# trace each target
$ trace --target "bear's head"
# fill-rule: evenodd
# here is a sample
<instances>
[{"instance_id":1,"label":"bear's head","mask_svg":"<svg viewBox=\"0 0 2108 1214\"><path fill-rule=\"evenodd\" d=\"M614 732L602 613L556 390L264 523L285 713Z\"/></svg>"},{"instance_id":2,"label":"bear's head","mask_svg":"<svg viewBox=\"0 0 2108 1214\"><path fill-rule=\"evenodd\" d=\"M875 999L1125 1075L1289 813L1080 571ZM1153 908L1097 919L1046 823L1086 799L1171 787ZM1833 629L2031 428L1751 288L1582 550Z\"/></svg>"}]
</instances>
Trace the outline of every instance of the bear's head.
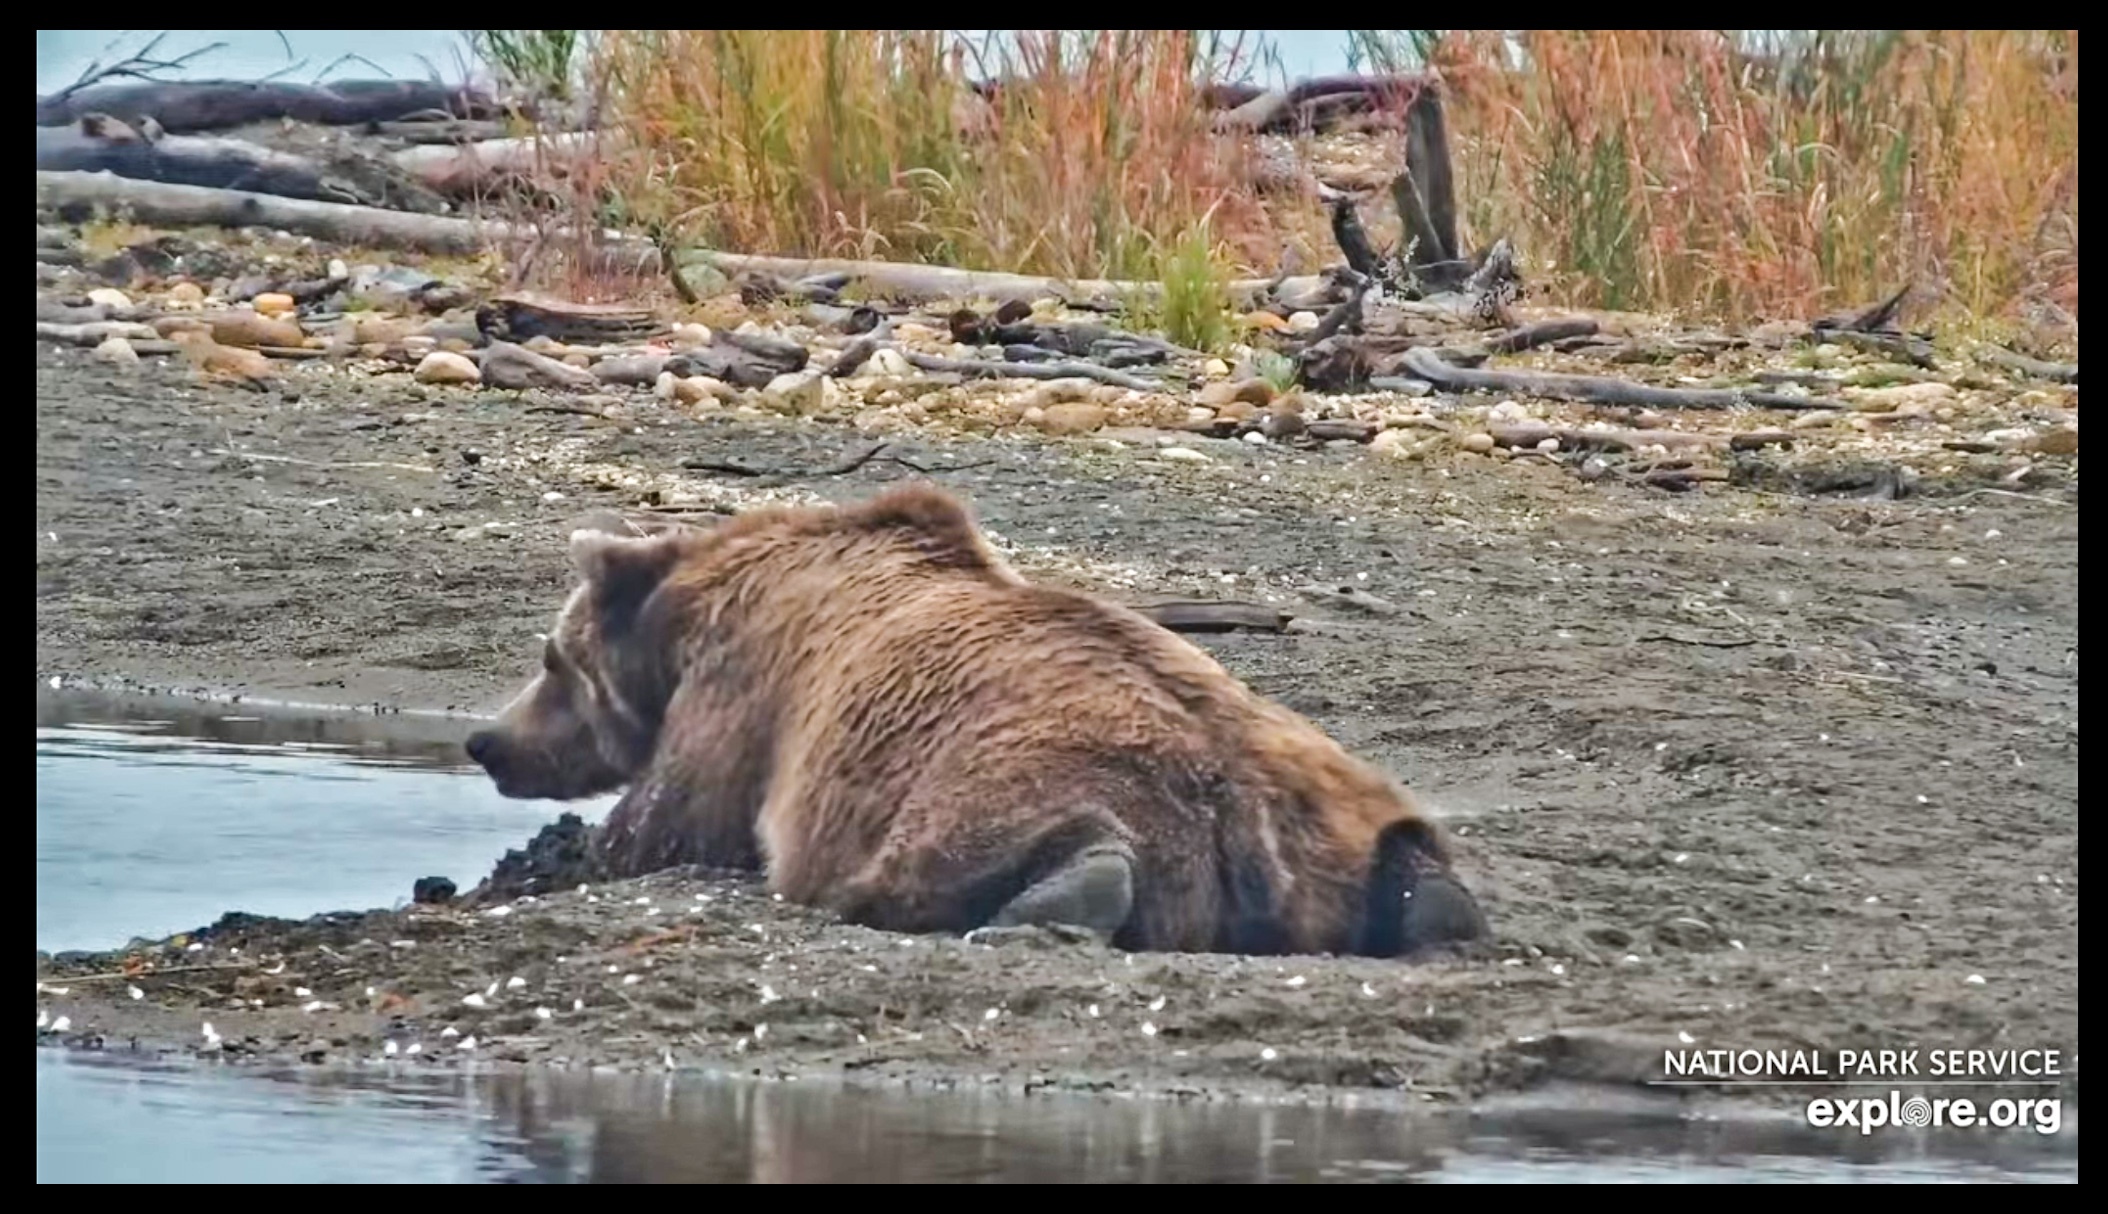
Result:
<instances>
[{"instance_id":1,"label":"bear's head","mask_svg":"<svg viewBox=\"0 0 2108 1214\"><path fill-rule=\"evenodd\" d=\"M611 517L593 519L570 534L570 552L581 579L544 643L541 672L501 713L491 728L474 733L466 742L467 754L488 773L502 795L515 798L577 799L611 792L633 779L652 756L667 699L665 622L649 606L670 572L697 541L698 533L680 525L639 523Z\"/></svg>"}]
</instances>

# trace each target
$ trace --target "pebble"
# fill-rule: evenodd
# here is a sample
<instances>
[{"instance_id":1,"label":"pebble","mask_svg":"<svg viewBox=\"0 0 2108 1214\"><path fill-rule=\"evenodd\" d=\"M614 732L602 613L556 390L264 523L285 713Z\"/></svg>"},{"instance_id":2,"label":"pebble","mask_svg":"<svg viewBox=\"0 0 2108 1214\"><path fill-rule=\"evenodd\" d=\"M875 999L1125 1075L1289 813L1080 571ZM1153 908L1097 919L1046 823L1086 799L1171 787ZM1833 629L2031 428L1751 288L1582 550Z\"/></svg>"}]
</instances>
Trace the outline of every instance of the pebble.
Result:
<instances>
[{"instance_id":1,"label":"pebble","mask_svg":"<svg viewBox=\"0 0 2108 1214\"><path fill-rule=\"evenodd\" d=\"M904 355L897 350L888 347L875 351L865 365L864 371L867 375L896 377L909 375L914 371Z\"/></svg>"},{"instance_id":2,"label":"pebble","mask_svg":"<svg viewBox=\"0 0 2108 1214\"><path fill-rule=\"evenodd\" d=\"M414 377L418 382L434 384L475 384L481 381L481 373L475 362L463 355L449 351L434 350L423 357L415 369Z\"/></svg>"},{"instance_id":3,"label":"pebble","mask_svg":"<svg viewBox=\"0 0 2108 1214\"><path fill-rule=\"evenodd\" d=\"M169 303L187 306L194 306L202 303L205 295L203 288L193 282L184 281L173 284L168 290L165 297Z\"/></svg>"},{"instance_id":4,"label":"pebble","mask_svg":"<svg viewBox=\"0 0 2108 1214\"><path fill-rule=\"evenodd\" d=\"M110 308L129 308L132 302L124 292L115 288L104 287L91 290L86 294L89 304Z\"/></svg>"},{"instance_id":5,"label":"pebble","mask_svg":"<svg viewBox=\"0 0 2108 1214\"><path fill-rule=\"evenodd\" d=\"M129 341L122 337L113 335L96 346L94 352L98 357L118 365L132 365L139 362L139 356Z\"/></svg>"},{"instance_id":6,"label":"pebble","mask_svg":"<svg viewBox=\"0 0 2108 1214\"><path fill-rule=\"evenodd\" d=\"M1156 454L1161 458L1177 462L1200 463L1214 462L1210 457L1198 451L1184 447L1172 446L1161 448Z\"/></svg>"},{"instance_id":7,"label":"pebble","mask_svg":"<svg viewBox=\"0 0 2108 1214\"><path fill-rule=\"evenodd\" d=\"M668 342L675 348L692 348L710 345L713 340L713 334L708 327L699 323L687 323L674 326Z\"/></svg>"},{"instance_id":8,"label":"pebble","mask_svg":"<svg viewBox=\"0 0 2108 1214\"><path fill-rule=\"evenodd\" d=\"M1529 417L1527 410L1514 400L1504 400L1493 406L1488 412L1489 420L1509 422L1525 420Z\"/></svg>"},{"instance_id":9,"label":"pebble","mask_svg":"<svg viewBox=\"0 0 2108 1214\"><path fill-rule=\"evenodd\" d=\"M1203 363L1202 370L1203 374L1214 379L1220 379L1228 376L1231 369L1225 361L1219 358L1210 358Z\"/></svg>"},{"instance_id":10,"label":"pebble","mask_svg":"<svg viewBox=\"0 0 2108 1214\"><path fill-rule=\"evenodd\" d=\"M1536 450L1545 454L1554 454L1560 449L1560 441L1555 437L1547 436L1539 441L1536 445Z\"/></svg>"},{"instance_id":11,"label":"pebble","mask_svg":"<svg viewBox=\"0 0 2108 1214\"><path fill-rule=\"evenodd\" d=\"M1490 434L1480 432L1465 435L1459 441L1460 446L1467 451L1482 454L1488 453L1494 449L1494 440Z\"/></svg>"},{"instance_id":12,"label":"pebble","mask_svg":"<svg viewBox=\"0 0 2108 1214\"><path fill-rule=\"evenodd\" d=\"M1316 313L1308 311L1299 311L1294 313L1287 318L1287 326L1290 331L1296 333L1306 333L1314 330L1320 324L1320 319Z\"/></svg>"},{"instance_id":13,"label":"pebble","mask_svg":"<svg viewBox=\"0 0 2108 1214\"><path fill-rule=\"evenodd\" d=\"M276 292L268 292L255 296L251 301L252 307L259 313L266 316L277 317L292 313L296 310L296 303L290 295Z\"/></svg>"},{"instance_id":14,"label":"pebble","mask_svg":"<svg viewBox=\"0 0 2108 1214\"><path fill-rule=\"evenodd\" d=\"M1032 423L1044 433L1059 435L1069 435L1090 433L1104 426L1108 411L1102 406L1080 400L1043 406Z\"/></svg>"}]
</instances>

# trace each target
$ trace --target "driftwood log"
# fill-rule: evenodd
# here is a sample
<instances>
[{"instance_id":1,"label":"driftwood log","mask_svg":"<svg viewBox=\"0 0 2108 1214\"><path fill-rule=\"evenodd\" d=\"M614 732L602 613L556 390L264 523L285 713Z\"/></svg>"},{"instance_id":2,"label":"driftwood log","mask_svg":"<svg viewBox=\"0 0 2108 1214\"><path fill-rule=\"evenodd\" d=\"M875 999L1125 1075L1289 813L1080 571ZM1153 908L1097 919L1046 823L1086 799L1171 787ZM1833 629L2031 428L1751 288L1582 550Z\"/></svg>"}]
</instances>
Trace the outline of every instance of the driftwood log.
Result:
<instances>
[{"instance_id":1,"label":"driftwood log","mask_svg":"<svg viewBox=\"0 0 2108 1214\"><path fill-rule=\"evenodd\" d=\"M107 173L37 172L37 203L61 209L124 208L139 222L162 227L270 227L338 243L456 255L474 255L490 248L519 248L568 238L571 234L494 221L487 222L327 202L282 198L260 193L127 179ZM658 265L658 251L649 241L609 234L590 246L598 267L620 273L649 272Z\"/></svg>"},{"instance_id":2,"label":"driftwood log","mask_svg":"<svg viewBox=\"0 0 2108 1214\"><path fill-rule=\"evenodd\" d=\"M1059 279L1040 276L888 262L825 258L803 258L742 254L708 250L685 250L675 255L678 266L705 265L728 277L751 273L799 281L822 275L840 274L871 289L905 299L932 300L983 298L996 301L1056 298L1071 302L1110 304L1128 298L1161 294L1162 283L1099 279ZM1233 298L1249 303L1276 285L1272 279L1233 280L1228 287ZM1312 276L1285 280L1282 290L1314 290L1322 287L1322 279Z\"/></svg>"},{"instance_id":3,"label":"driftwood log","mask_svg":"<svg viewBox=\"0 0 2108 1214\"><path fill-rule=\"evenodd\" d=\"M194 81L154 81L94 85L37 99L38 126L68 125L91 113L104 113L135 127L145 118L153 118L163 130L178 133L222 130L285 119L325 125L348 126L397 121L424 114L456 118L490 118L501 113L499 105L486 93L428 81L346 80L319 86L284 82Z\"/></svg>"},{"instance_id":4,"label":"driftwood log","mask_svg":"<svg viewBox=\"0 0 2108 1214\"><path fill-rule=\"evenodd\" d=\"M1549 438L1557 441L1562 449L1631 451L1657 445L1667 450L1752 450L1767 446L1792 444L1795 436L1789 430L1767 429L1727 434L1696 433L1675 430L1598 427L1588 428L1560 426L1536 422L1492 423L1485 428L1497 445L1513 449L1533 449Z\"/></svg>"},{"instance_id":5,"label":"driftwood log","mask_svg":"<svg viewBox=\"0 0 2108 1214\"><path fill-rule=\"evenodd\" d=\"M1249 602L1210 600L1174 600L1134 606L1134 610L1170 631L1192 633L1217 633L1241 630L1275 633L1285 632L1294 616L1277 608Z\"/></svg>"},{"instance_id":6,"label":"driftwood log","mask_svg":"<svg viewBox=\"0 0 2108 1214\"><path fill-rule=\"evenodd\" d=\"M45 171L109 172L123 178L223 189L241 190L290 199L325 201L428 213L444 210L444 200L380 157L333 164L274 150L244 140L215 136L145 134L106 116L91 115L78 124L36 128L36 168Z\"/></svg>"},{"instance_id":7,"label":"driftwood log","mask_svg":"<svg viewBox=\"0 0 2108 1214\"><path fill-rule=\"evenodd\" d=\"M1978 361L2010 370L2032 377L2073 385L2078 383L2078 365L2038 360L1997 346L1981 345L1972 350L1973 355Z\"/></svg>"},{"instance_id":8,"label":"driftwood log","mask_svg":"<svg viewBox=\"0 0 2108 1214\"><path fill-rule=\"evenodd\" d=\"M1279 90L1261 90L1246 86L1212 86L1203 92L1203 102L1220 110L1214 122L1218 129L1259 133L1275 133L1301 130L1324 131L1351 117L1404 111L1428 82L1422 76L1400 75L1367 77L1347 76L1313 78Z\"/></svg>"},{"instance_id":9,"label":"driftwood log","mask_svg":"<svg viewBox=\"0 0 2108 1214\"><path fill-rule=\"evenodd\" d=\"M390 159L399 170L435 193L450 198L466 198L486 194L512 181L564 176L579 158L612 150L620 136L617 132L584 131L516 138L499 138L448 145L439 143L410 147L394 153Z\"/></svg>"},{"instance_id":10,"label":"driftwood log","mask_svg":"<svg viewBox=\"0 0 2108 1214\"><path fill-rule=\"evenodd\" d=\"M1783 410L1842 410L1849 407L1840 401L1751 390L1667 388L1603 377L1535 372L1466 369L1448 362L1433 348L1421 347L1406 351L1400 365L1410 373L1439 387L1455 391L1483 391L1591 403L1640 407L1692 409L1726 409L1745 406Z\"/></svg>"},{"instance_id":11,"label":"driftwood log","mask_svg":"<svg viewBox=\"0 0 2108 1214\"><path fill-rule=\"evenodd\" d=\"M1161 391L1162 384L1095 364L1080 362L1018 362L972 359L954 359L904 351L903 355L910 364L925 371L960 374L967 377L1044 379L1087 378L1121 387L1144 391Z\"/></svg>"},{"instance_id":12,"label":"driftwood log","mask_svg":"<svg viewBox=\"0 0 2108 1214\"><path fill-rule=\"evenodd\" d=\"M410 213L329 202L282 198L262 193L128 179L111 173L38 171L38 205L63 209L126 208L137 221L163 227L271 227L339 243L454 255L474 255L487 249L523 247L573 239L574 233L506 223ZM1095 279L1074 280L877 261L793 258L693 250L676 255L681 264L707 264L726 274L753 272L796 279L839 274L879 292L919 300L975 298L1032 300L1044 297L1103 302L1161 293L1161 283ZM652 273L662 264L657 246L642 238L603 233L590 247L598 268L620 273ZM1279 287L1282 295L1323 292L1327 283L1315 275L1280 280L1250 279L1230 282L1231 296L1247 304Z\"/></svg>"},{"instance_id":13,"label":"driftwood log","mask_svg":"<svg viewBox=\"0 0 2108 1214\"><path fill-rule=\"evenodd\" d=\"M586 305L525 294L513 294L496 297L477 310L477 327L488 339L519 342L545 337L568 344L587 343L618 343L646 338L663 329L649 309L614 305Z\"/></svg>"}]
</instances>

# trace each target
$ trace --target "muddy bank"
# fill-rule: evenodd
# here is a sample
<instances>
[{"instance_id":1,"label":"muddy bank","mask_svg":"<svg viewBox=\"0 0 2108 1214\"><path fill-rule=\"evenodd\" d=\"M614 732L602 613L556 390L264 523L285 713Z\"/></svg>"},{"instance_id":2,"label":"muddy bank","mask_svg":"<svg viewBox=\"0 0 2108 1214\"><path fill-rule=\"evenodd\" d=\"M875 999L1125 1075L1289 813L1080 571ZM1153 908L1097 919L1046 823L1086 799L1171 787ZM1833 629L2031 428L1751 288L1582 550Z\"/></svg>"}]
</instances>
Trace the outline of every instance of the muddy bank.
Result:
<instances>
[{"instance_id":1,"label":"muddy bank","mask_svg":"<svg viewBox=\"0 0 2108 1214\"><path fill-rule=\"evenodd\" d=\"M166 367L111 371L79 351L38 351L38 679L80 685L228 692L395 708L490 710L523 680L568 580L561 534L583 509L681 497L725 508L772 496L862 497L898 477L929 474L964 493L1028 572L1126 598L1215 595L1281 602L1308 630L1204 639L1233 671L1420 788L1448 818L1498 936L1493 959L1406 968L1376 962L1145 956L893 937L832 924L731 881L672 875L483 913L436 906L294 924L225 922L193 939L123 955L39 960L40 1008L61 1039L206 1050L222 1057L363 1059L514 1060L691 1067L1224 1092L1370 1090L1455 1101L1569 1077L1624 1083L1653 1076L1665 1045L2077 1048L2077 513L2074 505L1984 493L1886 502L1719 491L1670 496L1477 457L1405 468L1350 447L1297 451L1191 438L1208 465L1161 460L1145 436L1060 443L912 430L889 434L888 456L840 476L810 476L862 443L853 429L731 413L698 420L638 399L591 418L542 398L315 375L286 392L204 387ZM777 478L717 477L682 467L696 458L785 471Z\"/></svg>"}]
</instances>

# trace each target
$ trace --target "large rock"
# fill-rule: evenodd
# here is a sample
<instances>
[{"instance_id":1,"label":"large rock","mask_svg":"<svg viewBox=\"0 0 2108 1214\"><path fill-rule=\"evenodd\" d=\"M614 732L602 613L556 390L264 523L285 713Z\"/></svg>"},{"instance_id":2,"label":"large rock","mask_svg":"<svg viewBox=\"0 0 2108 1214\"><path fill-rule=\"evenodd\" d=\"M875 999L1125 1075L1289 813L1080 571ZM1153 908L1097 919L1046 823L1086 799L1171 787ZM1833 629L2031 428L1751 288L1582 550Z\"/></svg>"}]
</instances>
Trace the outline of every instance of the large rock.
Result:
<instances>
[{"instance_id":1,"label":"large rock","mask_svg":"<svg viewBox=\"0 0 2108 1214\"><path fill-rule=\"evenodd\" d=\"M425 355L415 370L414 377L420 382L434 384L479 384L482 376L475 362L463 354L436 350Z\"/></svg>"},{"instance_id":2,"label":"large rock","mask_svg":"<svg viewBox=\"0 0 2108 1214\"><path fill-rule=\"evenodd\" d=\"M299 347L305 342L305 333L297 323L245 310L231 310L204 314L202 318L210 327L215 341L224 346L255 348L260 346Z\"/></svg>"}]
</instances>

